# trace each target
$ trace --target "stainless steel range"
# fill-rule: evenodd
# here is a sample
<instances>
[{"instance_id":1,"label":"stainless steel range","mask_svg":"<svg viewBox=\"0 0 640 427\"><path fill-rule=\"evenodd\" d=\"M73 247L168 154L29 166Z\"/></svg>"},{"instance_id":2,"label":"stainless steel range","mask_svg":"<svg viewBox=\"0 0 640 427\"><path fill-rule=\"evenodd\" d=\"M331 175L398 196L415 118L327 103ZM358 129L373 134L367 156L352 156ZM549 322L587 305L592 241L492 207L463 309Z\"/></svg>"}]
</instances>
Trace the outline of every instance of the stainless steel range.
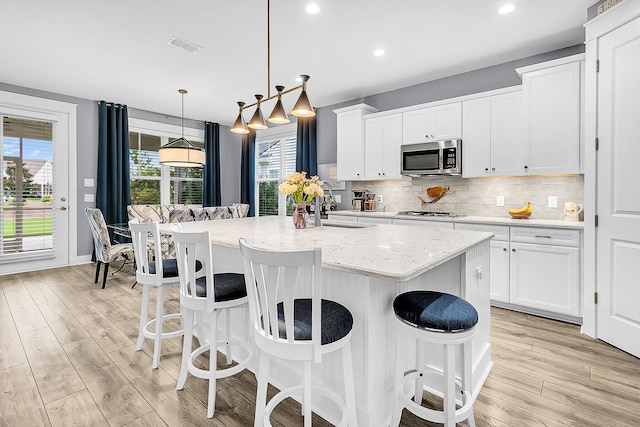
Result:
<instances>
[{"instance_id":1,"label":"stainless steel range","mask_svg":"<svg viewBox=\"0 0 640 427\"><path fill-rule=\"evenodd\" d=\"M397 213L399 215L414 216L422 216L443 217L456 217L460 215L455 212L430 211L402 211Z\"/></svg>"}]
</instances>

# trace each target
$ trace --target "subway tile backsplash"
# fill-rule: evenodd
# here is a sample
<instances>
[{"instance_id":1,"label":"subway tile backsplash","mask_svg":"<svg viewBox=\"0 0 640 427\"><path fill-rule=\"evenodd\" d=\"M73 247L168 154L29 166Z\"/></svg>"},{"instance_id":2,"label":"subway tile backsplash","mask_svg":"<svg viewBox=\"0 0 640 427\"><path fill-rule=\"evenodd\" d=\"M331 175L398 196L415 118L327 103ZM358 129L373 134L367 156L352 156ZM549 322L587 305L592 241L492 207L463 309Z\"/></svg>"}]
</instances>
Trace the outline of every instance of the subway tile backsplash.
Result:
<instances>
[{"instance_id":1,"label":"subway tile backsplash","mask_svg":"<svg viewBox=\"0 0 640 427\"><path fill-rule=\"evenodd\" d=\"M450 186L452 190L436 203L423 205L422 210L431 210L457 212L462 215L470 215L508 217L507 209L512 208L519 208L531 201L533 209L533 217L539 219L564 219L563 206L568 201L583 203L584 197L584 176L578 176L553 176L482 178L466 179L448 176L405 179L396 181L380 181L352 182L352 189L364 189L383 196L385 211L421 210L420 197L428 202L432 199L426 194L427 188L438 186ZM548 208L548 196L557 196L557 208ZM496 196L504 196L504 207L496 207Z\"/></svg>"}]
</instances>

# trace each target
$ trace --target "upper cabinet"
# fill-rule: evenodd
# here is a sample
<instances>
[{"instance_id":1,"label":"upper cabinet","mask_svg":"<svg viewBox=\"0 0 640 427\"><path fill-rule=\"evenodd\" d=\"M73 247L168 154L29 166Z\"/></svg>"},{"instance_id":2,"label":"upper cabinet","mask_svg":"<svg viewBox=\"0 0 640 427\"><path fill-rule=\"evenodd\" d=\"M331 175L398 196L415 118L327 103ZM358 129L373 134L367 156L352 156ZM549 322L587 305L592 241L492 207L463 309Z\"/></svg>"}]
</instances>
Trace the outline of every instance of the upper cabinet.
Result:
<instances>
[{"instance_id":1,"label":"upper cabinet","mask_svg":"<svg viewBox=\"0 0 640 427\"><path fill-rule=\"evenodd\" d=\"M403 124L403 133L402 144L408 144L419 143L432 140L441 140L462 138L462 102L454 102L454 103L408 111L404 112L402 120Z\"/></svg>"},{"instance_id":2,"label":"upper cabinet","mask_svg":"<svg viewBox=\"0 0 640 427\"><path fill-rule=\"evenodd\" d=\"M523 87L523 136L522 173L526 175L555 174L576 174L580 172L580 156L581 134L580 130L581 102L581 67L583 55L575 56L516 70L522 75Z\"/></svg>"},{"instance_id":3,"label":"upper cabinet","mask_svg":"<svg viewBox=\"0 0 640 427\"><path fill-rule=\"evenodd\" d=\"M463 143L462 156L463 177L504 176L521 175L521 112L522 98L520 90L502 94L474 99L463 102L463 128L462 133Z\"/></svg>"},{"instance_id":4,"label":"upper cabinet","mask_svg":"<svg viewBox=\"0 0 640 427\"><path fill-rule=\"evenodd\" d=\"M402 113L366 118L364 120L365 131L364 146L364 178L367 180L396 179L401 179L400 166L400 148L402 141Z\"/></svg>"},{"instance_id":5,"label":"upper cabinet","mask_svg":"<svg viewBox=\"0 0 640 427\"><path fill-rule=\"evenodd\" d=\"M360 104L344 108L333 111L337 114L337 179L342 180L355 181L364 179L364 132L363 115L377 112L378 110L366 104Z\"/></svg>"}]
</instances>

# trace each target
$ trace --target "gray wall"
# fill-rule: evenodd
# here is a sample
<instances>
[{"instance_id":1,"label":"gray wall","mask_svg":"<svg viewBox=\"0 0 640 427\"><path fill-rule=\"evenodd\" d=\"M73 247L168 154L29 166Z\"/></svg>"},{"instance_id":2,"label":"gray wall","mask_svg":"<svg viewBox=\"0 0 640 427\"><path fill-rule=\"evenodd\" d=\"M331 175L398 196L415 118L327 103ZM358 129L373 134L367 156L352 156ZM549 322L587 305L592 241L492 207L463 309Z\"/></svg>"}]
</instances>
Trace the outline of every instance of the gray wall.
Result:
<instances>
[{"instance_id":1,"label":"gray wall","mask_svg":"<svg viewBox=\"0 0 640 427\"><path fill-rule=\"evenodd\" d=\"M94 207L96 203L84 203L84 194L95 193L95 186L92 190L83 186L85 178L97 179L98 116L97 111L97 101L85 99L17 86L0 82L0 90L54 100L77 104L77 189L75 198L78 202L76 220L78 225L77 248L77 256L91 255L93 249L92 238L84 211L85 207ZM240 201L240 174L241 138L229 132L229 127L220 125L221 159L222 205L228 205ZM180 125L180 118L141 111L129 108L129 117L149 120L176 125ZM185 119L185 127L203 129L202 122Z\"/></svg>"},{"instance_id":2,"label":"gray wall","mask_svg":"<svg viewBox=\"0 0 640 427\"><path fill-rule=\"evenodd\" d=\"M573 46L513 61L403 88L319 108L317 112L317 129L318 163L323 164L336 163L337 147L337 119L333 110L339 108L360 103L368 104L382 111L405 107L512 86L521 84L521 80L515 70L517 68L585 52L584 44ZM342 195L342 202L337 209L349 209L351 200L350 183L347 183L347 190L335 192Z\"/></svg>"}]
</instances>

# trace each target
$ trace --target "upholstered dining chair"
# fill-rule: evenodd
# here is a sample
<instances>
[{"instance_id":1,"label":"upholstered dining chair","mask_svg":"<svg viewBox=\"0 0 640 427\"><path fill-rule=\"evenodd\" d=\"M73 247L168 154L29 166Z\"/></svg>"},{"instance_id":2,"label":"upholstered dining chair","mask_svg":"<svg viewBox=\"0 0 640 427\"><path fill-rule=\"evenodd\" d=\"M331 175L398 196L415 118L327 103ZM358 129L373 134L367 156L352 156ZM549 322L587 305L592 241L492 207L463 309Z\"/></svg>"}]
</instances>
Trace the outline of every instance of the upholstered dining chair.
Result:
<instances>
[{"instance_id":1,"label":"upholstered dining chair","mask_svg":"<svg viewBox=\"0 0 640 427\"><path fill-rule=\"evenodd\" d=\"M208 419L214 416L216 392L216 380L233 375L245 369L252 359L252 349L249 342L231 337L230 328L231 319L230 309L247 309L247 293L243 273L214 273L212 244L209 231L199 232L179 232L174 229L172 233L176 248L180 281L180 302L184 317L184 335L182 353L182 363L177 385L178 390L183 389L188 374L208 380ZM197 357L209 351L209 369L204 369L193 364ZM227 367L217 368L217 348L225 348ZM225 313L225 322L226 332L223 337L218 337L218 318L221 313ZM192 352L192 344L194 320L197 324L199 347ZM232 349L237 357L237 364L232 365ZM198 262L203 263L203 271L197 274ZM206 322L208 331L203 326Z\"/></svg>"},{"instance_id":2,"label":"upholstered dining chair","mask_svg":"<svg viewBox=\"0 0 640 427\"><path fill-rule=\"evenodd\" d=\"M96 271L94 283L98 283L99 274L101 265L104 265L102 288L105 288L110 263L117 261L125 262L133 259L133 249L132 244L128 243L116 244L111 243L109 232L101 210L96 208L86 208L85 212L89 222L93 238L96 261Z\"/></svg>"},{"instance_id":3,"label":"upholstered dining chair","mask_svg":"<svg viewBox=\"0 0 640 427\"><path fill-rule=\"evenodd\" d=\"M296 251L271 251L250 247L242 237L238 243L243 256L250 311L250 319L256 344L261 351L257 376L258 380L254 426L271 426L270 415L280 402L289 397L301 394L302 410L305 427L311 427L312 363L321 363L323 355L341 350L345 391L344 399L334 390L324 387L314 387L312 392L331 400L343 411L339 426L357 426L354 381L350 341L353 324L353 317L350 311L338 302L321 298L323 284L321 262L322 256L320 248ZM268 372L271 358L303 362L303 384L281 390L266 403L267 394Z\"/></svg>"}]
</instances>

